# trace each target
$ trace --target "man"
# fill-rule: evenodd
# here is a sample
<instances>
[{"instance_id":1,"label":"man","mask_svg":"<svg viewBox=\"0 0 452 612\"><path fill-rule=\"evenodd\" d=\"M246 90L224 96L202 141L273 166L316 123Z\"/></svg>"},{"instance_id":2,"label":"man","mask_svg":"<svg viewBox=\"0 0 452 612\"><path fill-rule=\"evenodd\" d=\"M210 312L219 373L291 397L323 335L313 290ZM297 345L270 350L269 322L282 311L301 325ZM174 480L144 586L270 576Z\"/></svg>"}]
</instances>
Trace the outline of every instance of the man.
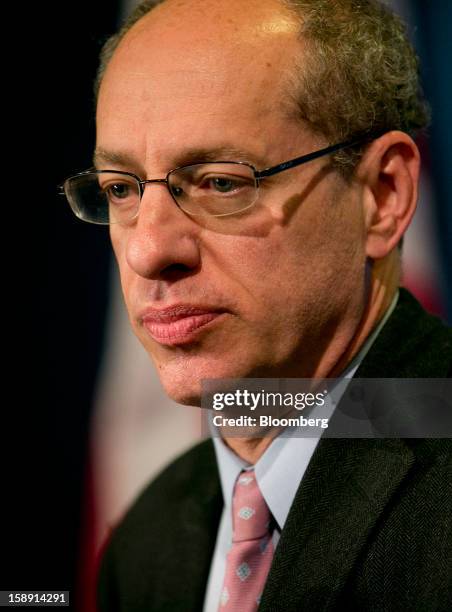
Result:
<instances>
[{"instance_id":1,"label":"man","mask_svg":"<svg viewBox=\"0 0 452 612\"><path fill-rule=\"evenodd\" d=\"M452 334L436 319L427 315L408 292L399 290L401 241L416 208L420 159L412 134L426 125L427 112L418 92L416 61L399 20L374 0L260 0L220 2L213 0L170 0L143 3L120 34L106 45L100 69L97 114L96 170L67 180L65 190L76 214L88 221L108 223L132 327L154 361L167 394L180 403L201 405L201 379L246 378L447 377L451 370ZM178 460L144 491L110 539L100 572L100 608L105 611L274 610L446 610L451 602L451 465L449 440L421 439L284 439L266 436L205 441ZM253 487L267 515L261 564L235 556L240 544L249 546L253 537L237 542L236 494L240 485ZM245 521L256 512L245 505L240 512Z\"/></svg>"}]
</instances>

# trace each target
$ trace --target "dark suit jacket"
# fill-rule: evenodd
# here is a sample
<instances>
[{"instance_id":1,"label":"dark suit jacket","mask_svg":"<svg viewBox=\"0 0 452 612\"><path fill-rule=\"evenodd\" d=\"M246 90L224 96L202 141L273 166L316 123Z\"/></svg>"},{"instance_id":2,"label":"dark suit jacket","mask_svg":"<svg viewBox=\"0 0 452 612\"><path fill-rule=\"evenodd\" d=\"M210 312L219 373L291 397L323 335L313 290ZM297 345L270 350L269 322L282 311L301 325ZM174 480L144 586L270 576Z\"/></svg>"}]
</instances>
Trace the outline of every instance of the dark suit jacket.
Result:
<instances>
[{"instance_id":1,"label":"dark suit jacket","mask_svg":"<svg viewBox=\"0 0 452 612\"><path fill-rule=\"evenodd\" d=\"M322 437L303 478L283 529L259 608L263 612L288 612L344 610L383 612L444 612L452 610L452 455L450 439L326 439ZM104 554L99 579L99 603L101 612L201 612L223 502L213 446L210 440L198 445L173 463L142 493L112 536ZM356 377L412 377L437 378L451 375L452 334L439 320L426 314L410 294L402 289L397 307L357 372Z\"/></svg>"}]
</instances>

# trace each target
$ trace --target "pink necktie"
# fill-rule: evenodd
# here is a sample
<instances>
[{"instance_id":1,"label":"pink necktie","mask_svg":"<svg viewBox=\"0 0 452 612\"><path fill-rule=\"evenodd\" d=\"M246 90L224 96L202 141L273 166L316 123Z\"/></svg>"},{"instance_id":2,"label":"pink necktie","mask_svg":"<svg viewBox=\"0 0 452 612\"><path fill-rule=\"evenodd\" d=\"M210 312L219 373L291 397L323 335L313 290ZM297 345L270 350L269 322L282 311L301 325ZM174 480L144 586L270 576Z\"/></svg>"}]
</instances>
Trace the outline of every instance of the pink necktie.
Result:
<instances>
[{"instance_id":1,"label":"pink necktie","mask_svg":"<svg viewBox=\"0 0 452 612\"><path fill-rule=\"evenodd\" d=\"M219 612L255 612L258 608L259 603L272 560L274 551L269 529L270 513L267 505L260 491L255 478L254 470L241 472L237 479L234 490L232 503L233 517L233 532L232 545L228 553L225 579L220 601Z\"/></svg>"}]
</instances>

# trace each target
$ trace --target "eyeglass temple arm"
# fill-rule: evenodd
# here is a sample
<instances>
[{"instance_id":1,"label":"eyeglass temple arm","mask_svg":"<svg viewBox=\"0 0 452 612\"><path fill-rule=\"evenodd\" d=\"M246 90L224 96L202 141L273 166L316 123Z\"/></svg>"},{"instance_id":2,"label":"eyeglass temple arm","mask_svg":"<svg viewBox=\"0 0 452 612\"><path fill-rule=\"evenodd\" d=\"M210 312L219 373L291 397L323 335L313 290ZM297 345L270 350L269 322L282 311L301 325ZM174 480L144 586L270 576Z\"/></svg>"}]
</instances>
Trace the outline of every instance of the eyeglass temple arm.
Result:
<instances>
[{"instance_id":1,"label":"eyeglass temple arm","mask_svg":"<svg viewBox=\"0 0 452 612\"><path fill-rule=\"evenodd\" d=\"M268 177L283 171L300 165L345 148L354 146L368 142L382 134L377 134L375 135L370 135L357 140L346 141L338 144L332 145L322 149L294 159L285 162L273 167L271 167L255 173L255 178L258 179Z\"/></svg>"}]
</instances>

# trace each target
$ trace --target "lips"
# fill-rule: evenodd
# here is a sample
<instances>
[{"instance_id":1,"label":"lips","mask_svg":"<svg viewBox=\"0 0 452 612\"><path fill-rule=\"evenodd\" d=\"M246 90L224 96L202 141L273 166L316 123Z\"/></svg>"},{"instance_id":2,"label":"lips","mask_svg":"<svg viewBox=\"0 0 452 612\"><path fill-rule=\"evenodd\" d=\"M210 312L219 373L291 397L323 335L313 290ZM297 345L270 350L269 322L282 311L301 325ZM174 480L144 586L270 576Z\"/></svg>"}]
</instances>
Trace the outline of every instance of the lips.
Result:
<instances>
[{"instance_id":1,"label":"lips","mask_svg":"<svg viewBox=\"0 0 452 612\"><path fill-rule=\"evenodd\" d=\"M202 308L190 306L176 306L160 310L158 309L149 309L143 314L141 318L143 326L152 338L160 344L169 346L187 344L194 341L203 329L225 313L224 311L208 308Z\"/></svg>"}]
</instances>

